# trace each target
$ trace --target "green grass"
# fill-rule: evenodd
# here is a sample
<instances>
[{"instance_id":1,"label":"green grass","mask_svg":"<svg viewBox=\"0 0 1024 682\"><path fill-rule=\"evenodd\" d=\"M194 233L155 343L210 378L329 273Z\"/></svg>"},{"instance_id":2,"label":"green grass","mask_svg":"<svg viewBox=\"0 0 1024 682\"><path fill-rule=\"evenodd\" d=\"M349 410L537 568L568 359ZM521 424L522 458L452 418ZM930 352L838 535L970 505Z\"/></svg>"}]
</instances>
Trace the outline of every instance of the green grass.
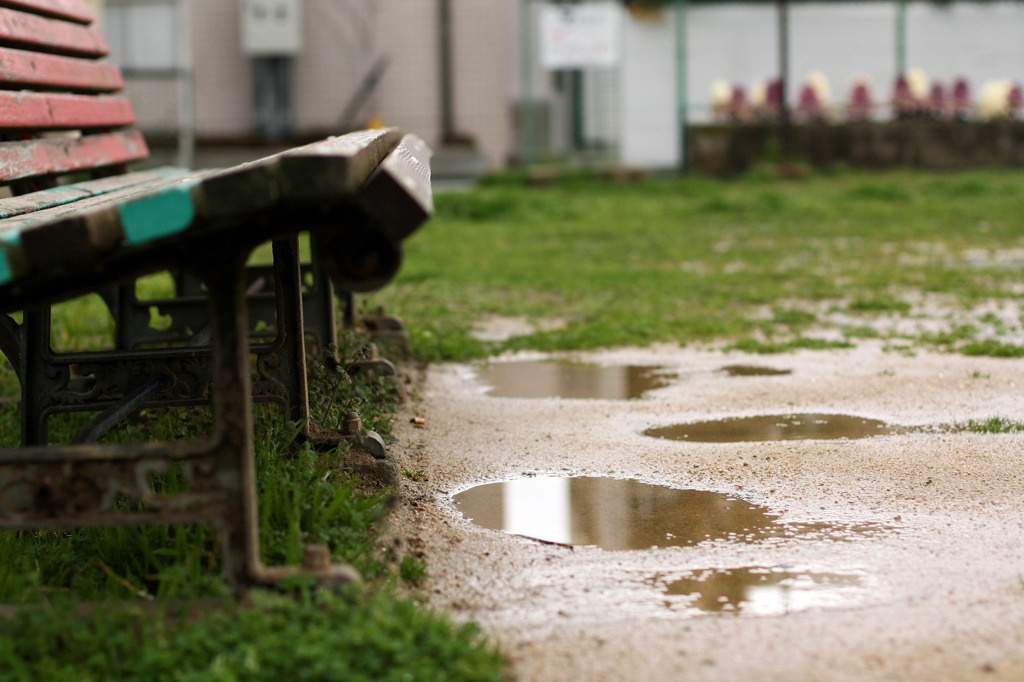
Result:
<instances>
[{"instance_id":1,"label":"green grass","mask_svg":"<svg viewBox=\"0 0 1024 682\"><path fill-rule=\"evenodd\" d=\"M479 630L473 625L454 626L447 618L427 610L413 600L353 586L339 595L303 592L297 596L255 591L250 596L250 606L208 610L197 617L166 619L135 609L97 609L92 616L80 616L68 600L54 599L43 609L21 610L14 619L4 624L0 644L0 682L143 680L217 681L222 680L273 681L397 681L502 680L501 659L493 648L482 646Z\"/></svg>"},{"instance_id":2,"label":"green grass","mask_svg":"<svg viewBox=\"0 0 1024 682\"><path fill-rule=\"evenodd\" d=\"M540 187L528 187L519 175L497 176L472 191L438 193L436 217L407 242L405 263L396 281L376 297L413 329L415 351L423 360L465 359L513 349L567 350L662 342L738 345L760 342L770 345L804 347L799 339L830 330L859 329L855 337L865 338L864 327L923 313L914 306L927 297L967 316L990 299L1014 302L1022 274L1019 259L996 257L1024 247L1024 174L1013 170L985 170L943 175L914 172L814 174L796 181L780 181L758 173L733 183L702 178L650 179L628 185L578 175ZM959 352L1012 355L1017 348L987 333L1012 333L1020 329L979 330L955 341L902 332L907 343ZM523 316L532 321L559 320L564 324L502 342L481 342L471 335L472 326L488 316ZM858 319L832 323L828 309Z\"/></svg>"},{"instance_id":3,"label":"green grass","mask_svg":"<svg viewBox=\"0 0 1024 682\"><path fill-rule=\"evenodd\" d=\"M365 581L340 595L312 592L298 583L291 593L252 592L246 605L237 604L222 577L216 532L206 525L190 525L0 532L0 601L24 606L11 618L0 617L0 680L323 680L498 680L503 676L503 657L472 625L457 625L408 594L426 575L427 567L419 557L396 555L382 547L378 538L393 500L393 491L369 486L338 464L337 453L292 446L299 425L286 423L276 408L257 407L255 450L262 561L269 565L299 564L306 544L326 544L335 562L352 564ZM354 381L332 364L316 363L311 372L311 410L323 426L336 426L346 411L357 410L368 427L390 440L397 394L393 379L366 377ZM104 437L114 442L193 437L208 430L210 415L204 408L149 411ZM169 494L183 489L186 480L175 470L152 481L155 488ZM17 404L0 405L6 440L17 440ZM216 599L197 619L168 614L197 599ZM87 414L55 424L53 440L67 441ZM339 353L346 361L361 354L361 346L347 334ZM17 387L7 366L0 368L3 388ZM90 300L73 303L60 314L76 315L75 304L88 310ZM80 614L81 604L95 604L90 616ZM131 601L153 605L144 614Z\"/></svg>"},{"instance_id":4,"label":"green grass","mask_svg":"<svg viewBox=\"0 0 1024 682\"><path fill-rule=\"evenodd\" d=\"M995 416L981 421L972 419L968 421L967 430L976 433L1012 433L1024 431L1024 422L1003 417Z\"/></svg>"},{"instance_id":5,"label":"green grass","mask_svg":"<svg viewBox=\"0 0 1024 682\"><path fill-rule=\"evenodd\" d=\"M529 187L523 174L492 176L470 191L437 194L435 218L407 242L404 267L393 284L362 302L403 316L420 360L462 360L515 349L568 350L663 342L729 347L763 354L851 346L863 339L882 339L891 351L911 354L922 347L969 354L1021 358L1021 314L994 315L991 304L1014 313L1024 262L1023 174L1005 169L941 175L914 172L817 174L782 182L761 166L739 181L722 182L705 178L648 179L629 185L576 173L542 187ZM211 609L196 617L162 616L172 603L225 595L214 532L204 526L0 533L0 600L31 605L11 619L0 619L0 681L48 679L115 680L351 679L484 680L501 678L502 658L473 626L458 626L405 594L430 572L420 558L392 556L379 546L378 534L392 497L388 491L372 492L322 453L287 447L292 432L276 413L259 413L256 443L263 561L273 564L296 562L306 542L327 544L336 560L354 564L368 582L335 596L297 586L289 593L254 592L251 603ZM360 413L366 426L391 439L394 387L352 382L332 366L315 365L310 375L314 417L333 427L349 408ZM98 348L110 345L111 328L96 297L59 307L55 320L54 344L67 348ZM114 442L193 436L208 428L209 416L201 409L151 412L108 435ZM473 337L473 327L490 316L526 317L539 331L495 343ZM0 402L0 429L8 446L17 439L18 405ZM943 323L937 332L897 332L891 321L926 318ZM1018 423L996 418L968 426L984 433L1020 430ZM9 367L0 366L0 396L17 396L18 383ZM57 421L54 438L66 441L83 415ZM126 597L155 603L154 613L120 605ZM155 484L174 490L182 480L172 472ZM83 599L101 604L90 616L78 612ZM347 340L341 354L351 360L360 348ZM145 286L157 294L167 281L156 277ZM406 470L403 476L420 481L429 473Z\"/></svg>"}]
</instances>

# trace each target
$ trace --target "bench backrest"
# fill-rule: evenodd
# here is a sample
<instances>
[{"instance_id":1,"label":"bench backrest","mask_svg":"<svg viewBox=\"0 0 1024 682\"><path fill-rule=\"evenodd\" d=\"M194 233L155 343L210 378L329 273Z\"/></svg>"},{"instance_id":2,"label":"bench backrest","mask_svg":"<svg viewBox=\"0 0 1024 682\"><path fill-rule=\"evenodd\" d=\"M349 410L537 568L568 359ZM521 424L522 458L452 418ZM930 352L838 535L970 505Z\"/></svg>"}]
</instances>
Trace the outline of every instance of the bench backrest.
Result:
<instances>
[{"instance_id":1,"label":"bench backrest","mask_svg":"<svg viewBox=\"0 0 1024 682\"><path fill-rule=\"evenodd\" d=\"M102 61L109 51L104 37L91 25L92 18L85 0L0 0L0 185L11 185L17 193L50 187L57 176L91 170L93 175L122 171L124 163L145 158L149 153L141 133L128 127L136 121L128 98L116 95L124 86L118 66Z\"/></svg>"}]
</instances>

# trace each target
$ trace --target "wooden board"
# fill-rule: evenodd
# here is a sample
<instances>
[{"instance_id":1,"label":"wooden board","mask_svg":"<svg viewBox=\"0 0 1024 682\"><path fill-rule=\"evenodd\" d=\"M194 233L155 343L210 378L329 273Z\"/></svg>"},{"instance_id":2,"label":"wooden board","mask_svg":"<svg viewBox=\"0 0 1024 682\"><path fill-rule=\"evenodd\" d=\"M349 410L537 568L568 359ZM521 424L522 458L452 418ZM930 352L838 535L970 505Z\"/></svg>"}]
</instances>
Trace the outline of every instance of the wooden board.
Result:
<instances>
[{"instance_id":1,"label":"wooden board","mask_svg":"<svg viewBox=\"0 0 1024 682\"><path fill-rule=\"evenodd\" d=\"M0 45L23 48L42 52L92 58L101 58L110 52L103 35L93 28L79 24L8 9L0 9Z\"/></svg>"},{"instance_id":2,"label":"wooden board","mask_svg":"<svg viewBox=\"0 0 1024 682\"><path fill-rule=\"evenodd\" d=\"M0 0L0 7L7 7L84 24L90 24L94 20L86 0Z\"/></svg>"},{"instance_id":3,"label":"wooden board","mask_svg":"<svg viewBox=\"0 0 1024 682\"><path fill-rule=\"evenodd\" d=\"M0 310L18 309L39 301L73 296L130 270L137 274L177 263L192 248L202 248L205 239L228 240L245 250L263 241L308 229L337 230L343 243L347 229L361 230L366 221L356 206L361 191L383 160L385 169L377 177L392 183L379 194L403 207L399 212L402 222L386 238L412 230L415 216L429 216L429 170L414 166L427 163L430 154L416 137L407 138L400 158L387 162L387 154L402 137L396 130L384 130L336 138L227 170L201 172L142 184L0 221ZM306 164L318 170L332 165L337 177L320 178ZM303 179L316 185L314 193L295 190ZM421 176L407 183L400 179L410 167ZM0 213L8 207L7 201L0 201ZM74 187L66 195L73 199Z\"/></svg>"},{"instance_id":4,"label":"wooden board","mask_svg":"<svg viewBox=\"0 0 1024 682\"><path fill-rule=\"evenodd\" d=\"M226 171L205 181L203 191L212 220L224 217L237 210L237 205L247 203L262 208L278 203L298 204L332 200L340 196L352 197L353 191L364 182L380 162L399 142L401 135L395 128L352 133L297 148Z\"/></svg>"},{"instance_id":5,"label":"wooden board","mask_svg":"<svg viewBox=\"0 0 1024 682\"><path fill-rule=\"evenodd\" d=\"M277 160L282 176L282 197L289 201L312 202L340 193L351 192L364 182L378 165L400 143L401 135L396 129L382 129L361 131L329 139L294 149L278 155Z\"/></svg>"},{"instance_id":6,"label":"wooden board","mask_svg":"<svg viewBox=\"0 0 1024 682\"><path fill-rule=\"evenodd\" d=\"M24 92L26 91L10 92L0 91L0 130L57 130L111 128L130 125L135 122L135 116L129 100L125 97L111 96L90 96Z\"/></svg>"},{"instance_id":7,"label":"wooden board","mask_svg":"<svg viewBox=\"0 0 1024 682\"><path fill-rule=\"evenodd\" d=\"M80 195L77 200L0 221L0 285L33 273L61 274L63 270L91 263L100 269L105 254L125 243L138 243L181 232L191 224L196 214L193 192L204 173L157 173L148 178L139 177L140 182L106 192L89 195L103 187L87 183L52 191L70 200L76 191ZM5 208L9 200L0 202L0 209Z\"/></svg>"},{"instance_id":8,"label":"wooden board","mask_svg":"<svg viewBox=\"0 0 1024 682\"><path fill-rule=\"evenodd\" d=\"M7 183L42 176L108 167L146 158L148 149L140 132L131 130L122 132L89 135L78 138L50 138L0 143L0 182Z\"/></svg>"},{"instance_id":9,"label":"wooden board","mask_svg":"<svg viewBox=\"0 0 1024 682\"><path fill-rule=\"evenodd\" d=\"M45 216L41 211L67 205L80 200L105 195L156 181L166 181L186 178L192 171L170 166L151 170L115 175L110 177L64 185L11 198L0 201L0 220L34 214L36 221ZM12 225L7 222L7 230Z\"/></svg>"},{"instance_id":10,"label":"wooden board","mask_svg":"<svg viewBox=\"0 0 1024 682\"><path fill-rule=\"evenodd\" d=\"M17 49L0 47L0 89L18 89L27 88L43 90L55 90L88 93L109 93L123 90L124 84L119 68L113 64L55 55L41 54Z\"/></svg>"},{"instance_id":11,"label":"wooden board","mask_svg":"<svg viewBox=\"0 0 1024 682\"><path fill-rule=\"evenodd\" d=\"M433 204L429 161L433 151L416 135L406 135L398 146L379 166L370 179L359 191L359 204L366 213L387 231L390 237L397 242L408 236L433 213Z\"/></svg>"}]
</instances>

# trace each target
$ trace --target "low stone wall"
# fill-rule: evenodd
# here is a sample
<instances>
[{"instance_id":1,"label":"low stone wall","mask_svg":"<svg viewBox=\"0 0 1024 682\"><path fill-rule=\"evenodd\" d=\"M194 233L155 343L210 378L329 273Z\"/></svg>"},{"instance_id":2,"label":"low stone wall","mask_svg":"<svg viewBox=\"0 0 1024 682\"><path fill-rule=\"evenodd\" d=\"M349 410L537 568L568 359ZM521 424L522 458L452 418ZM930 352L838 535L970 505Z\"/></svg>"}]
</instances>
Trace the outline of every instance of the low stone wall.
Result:
<instances>
[{"instance_id":1,"label":"low stone wall","mask_svg":"<svg viewBox=\"0 0 1024 682\"><path fill-rule=\"evenodd\" d=\"M906 120L887 122L863 122L839 124L794 124L791 129L791 160L826 169L839 164L860 168L912 167L944 170L986 166L1024 166L1024 121L967 122L952 121ZM760 160L778 160L779 132L776 126L761 124L694 125L688 128L688 164L692 171L717 176L732 176L743 172Z\"/></svg>"}]
</instances>

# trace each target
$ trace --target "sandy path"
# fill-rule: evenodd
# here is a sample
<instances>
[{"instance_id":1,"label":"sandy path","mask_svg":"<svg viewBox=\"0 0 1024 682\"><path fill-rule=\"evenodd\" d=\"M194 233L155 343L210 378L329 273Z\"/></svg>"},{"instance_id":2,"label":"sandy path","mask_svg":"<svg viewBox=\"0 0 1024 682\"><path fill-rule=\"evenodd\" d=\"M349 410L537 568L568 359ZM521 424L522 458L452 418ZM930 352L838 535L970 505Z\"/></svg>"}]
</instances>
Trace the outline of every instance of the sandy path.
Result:
<instances>
[{"instance_id":1,"label":"sandy path","mask_svg":"<svg viewBox=\"0 0 1024 682\"><path fill-rule=\"evenodd\" d=\"M398 468L428 471L428 481L401 480L405 499L394 516L393 531L405 552L423 552L430 574L423 587L433 605L479 623L507 652L518 680L1017 680L1024 680L1024 434L923 433L858 440L704 444L653 439L640 433L650 426L732 416L802 412L851 414L909 426L947 424L999 415L1024 419L1024 361L919 353L911 358L865 342L858 349L760 357L662 347L579 356L604 363L660 364L680 372L678 381L637 401L486 398L466 366L435 366L428 371L409 412L426 420L426 429L399 422ZM805 537L770 543L711 542L689 547L625 552L544 545L476 527L458 514L449 495L479 483L535 474L569 473L633 478L666 486L727 492L772 509L786 521L874 523L888 530L845 542ZM754 566L860 575L854 598L775 615L700 614L671 605L658 585L688 571ZM728 377L717 369L737 362L793 369L791 376Z\"/></svg>"}]
</instances>

